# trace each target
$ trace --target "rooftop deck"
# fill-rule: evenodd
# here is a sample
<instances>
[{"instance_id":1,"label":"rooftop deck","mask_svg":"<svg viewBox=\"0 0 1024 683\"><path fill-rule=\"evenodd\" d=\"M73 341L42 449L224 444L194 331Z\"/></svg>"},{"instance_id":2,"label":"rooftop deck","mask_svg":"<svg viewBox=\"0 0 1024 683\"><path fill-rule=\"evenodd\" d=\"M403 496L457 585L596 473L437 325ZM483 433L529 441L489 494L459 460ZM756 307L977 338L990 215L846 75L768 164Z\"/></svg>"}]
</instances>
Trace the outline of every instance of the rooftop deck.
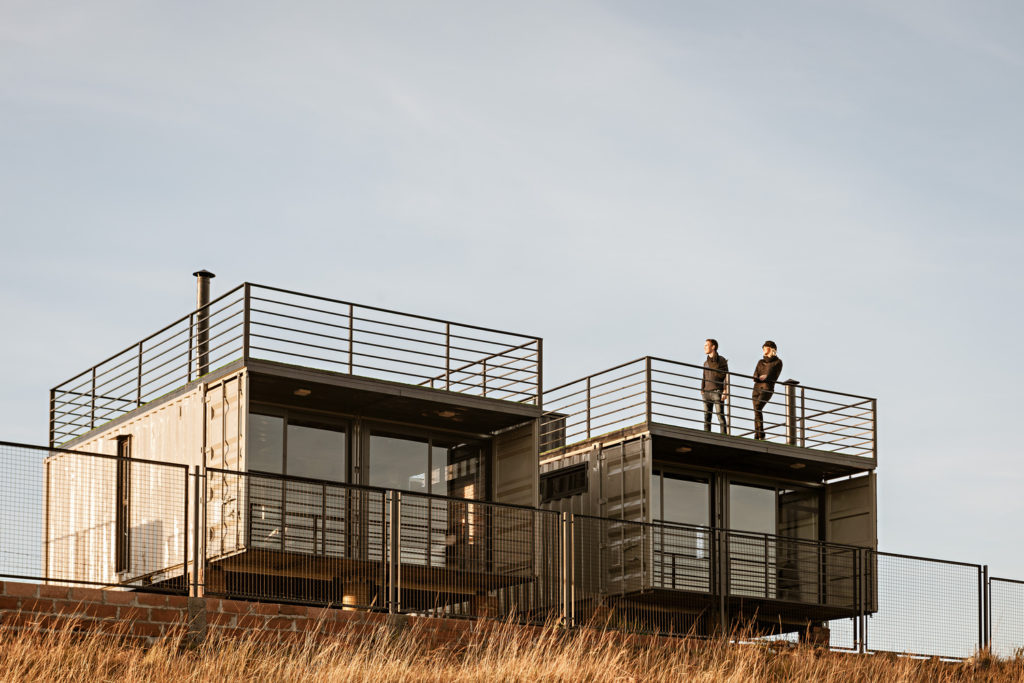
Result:
<instances>
[{"instance_id":1,"label":"rooftop deck","mask_svg":"<svg viewBox=\"0 0 1024 683\"><path fill-rule=\"evenodd\" d=\"M258 360L520 404L540 406L542 354L541 338L372 307L255 284L245 283L50 390L50 443L55 446L69 441L233 362Z\"/></svg>"},{"instance_id":2,"label":"rooftop deck","mask_svg":"<svg viewBox=\"0 0 1024 683\"><path fill-rule=\"evenodd\" d=\"M722 436L717 415L712 415L711 432L705 432L705 415L701 389L703 366L652 357L644 357L545 391L541 440L542 460L560 450L600 436L640 427L654 429L663 425L667 434L690 436L708 444L728 448L763 450L777 445L791 456L803 454L836 460L835 456L872 466L876 459L876 399L779 381L772 399L763 410L766 439L754 441L753 377L729 372L725 404L726 434Z\"/></svg>"}]
</instances>

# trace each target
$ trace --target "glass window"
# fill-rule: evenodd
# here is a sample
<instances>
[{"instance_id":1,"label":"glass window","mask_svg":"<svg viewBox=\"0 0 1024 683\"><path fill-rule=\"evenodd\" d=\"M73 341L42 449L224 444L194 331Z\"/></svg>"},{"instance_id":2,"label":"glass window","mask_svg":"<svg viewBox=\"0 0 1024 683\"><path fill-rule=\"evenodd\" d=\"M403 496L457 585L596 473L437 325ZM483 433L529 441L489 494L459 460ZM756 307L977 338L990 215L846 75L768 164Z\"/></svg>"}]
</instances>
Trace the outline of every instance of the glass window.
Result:
<instances>
[{"instance_id":1,"label":"glass window","mask_svg":"<svg viewBox=\"0 0 1024 683\"><path fill-rule=\"evenodd\" d=\"M663 478L663 520L673 522L704 526L709 526L709 487L707 482L683 477L671 474L665 474Z\"/></svg>"},{"instance_id":2,"label":"glass window","mask_svg":"<svg viewBox=\"0 0 1024 683\"><path fill-rule=\"evenodd\" d=\"M776 497L774 488L765 488L739 484L731 484L729 488L729 528L736 530L772 534L776 534Z\"/></svg>"},{"instance_id":3,"label":"glass window","mask_svg":"<svg viewBox=\"0 0 1024 683\"><path fill-rule=\"evenodd\" d=\"M433 441L431 453L431 492L435 494L468 499L483 499L482 481L481 448L474 444L444 444L443 442Z\"/></svg>"},{"instance_id":4,"label":"glass window","mask_svg":"<svg viewBox=\"0 0 1024 683\"><path fill-rule=\"evenodd\" d=\"M796 538L814 540L818 540L818 524L820 496L818 490L802 490L798 489L779 491L779 535Z\"/></svg>"},{"instance_id":5,"label":"glass window","mask_svg":"<svg viewBox=\"0 0 1024 683\"><path fill-rule=\"evenodd\" d=\"M427 493L428 445L427 439L416 439L407 437L381 434L370 434L370 484L374 486L411 491L421 493Z\"/></svg>"},{"instance_id":6,"label":"glass window","mask_svg":"<svg viewBox=\"0 0 1024 683\"><path fill-rule=\"evenodd\" d=\"M247 443L248 449L248 459L247 470L280 474L283 473L283 453L284 419L277 416L262 415L250 413L248 426L249 432Z\"/></svg>"},{"instance_id":7,"label":"glass window","mask_svg":"<svg viewBox=\"0 0 1024 683\"><path fill-rule=\"evenodd\" d=\"M345 482L347 478L346 435L342 429L289 420L287 431L287 445L286 474L290 476L305 477L341 482Z\"/></svg>"}]
</instances>

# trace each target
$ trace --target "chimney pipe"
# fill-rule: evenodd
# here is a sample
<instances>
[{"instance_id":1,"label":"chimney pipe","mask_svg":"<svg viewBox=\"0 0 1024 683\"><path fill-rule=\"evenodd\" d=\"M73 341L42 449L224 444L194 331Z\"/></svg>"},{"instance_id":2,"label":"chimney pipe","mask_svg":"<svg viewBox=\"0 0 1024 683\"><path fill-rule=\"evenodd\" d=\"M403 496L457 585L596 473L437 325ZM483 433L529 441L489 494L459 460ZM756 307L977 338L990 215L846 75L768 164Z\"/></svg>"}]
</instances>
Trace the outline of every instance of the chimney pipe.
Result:
<instances>
[{"instance_id":1,"label":"chimney pipe","mask_svg":"<svg viewBox=\"0 0 1024 683\"><path fill-rule=\"evenodd\" d=\"M208 305L210 301L210 280L216 276L207 270L201 270L192 274L197 278L196 321L196 329L195 334L197 353L197 378L209 373L209 312Z\"/></svg>"}]
</instances>

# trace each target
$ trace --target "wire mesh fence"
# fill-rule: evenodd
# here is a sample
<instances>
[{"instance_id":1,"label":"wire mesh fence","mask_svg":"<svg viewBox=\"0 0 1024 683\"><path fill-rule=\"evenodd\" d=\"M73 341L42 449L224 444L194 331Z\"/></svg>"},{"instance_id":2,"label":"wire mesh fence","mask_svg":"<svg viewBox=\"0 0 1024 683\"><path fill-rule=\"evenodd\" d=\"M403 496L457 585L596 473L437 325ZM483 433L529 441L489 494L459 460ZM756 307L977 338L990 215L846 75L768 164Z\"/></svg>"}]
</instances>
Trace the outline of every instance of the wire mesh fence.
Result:
<instances>
[{"instance_id":1,"label":"wire mesh fence","mask_svg":"<svg viewBox=\"0 0 1024 683\"><path fill-rule=\"evenodd\" d=\"M398 583L396 611L434 616L484 616L542 623L561 611L560 516L554 512L475 501L405 493L400 493L396 507L399 534L394 544Z\"/></svg>"},{"instance_id":2,"label":"wire mesh fence","mask_svg":"<svg viewBox=\"0 0 1024 683\"><path fill-rule=\"evenodd\" d=\"M982 566L978 565L872 551L867 569L869 592L867 597L866 646L867 651L954 658L969 658L984 645L984 631Z\"/></svg>"},{"instance_id":3,"label":"wire mesh fence","mask_svg":"<svg viewBox=\"0 0 1024 683\"><path fill-rule=\"evenodd\" d=\"M331 482L293 478L275 475L207 469L205 479L205 547L202 551L204 592L212 595L375 609L385 609L386 542L388 537L385 490Z\"/></svg>"},{"instance_id":4,"label":"wire mesh fence","mask_svg":"<svg viewBox=\"0 0 1024 683\"><path fill-rule=\"evenodd\" d=\"M4 522L0 527L0 577L69 585L123 586L178 592L185 592L189 547L187 467L120 456L77 452L0 442L0 513Z\"/></svg>"},{"instance_id":5,"label":"wire mesh fence","mask_svg":"<svg viewBox=\"0 0 1024 683\"><path fill-rule=\"evenodd\" d=\"M70 585L91 585L183 593L189 589L226 597L306 603L444 617L490 617L537 623L559 618L567 625L588 625L651 633L710 636L744 625L757 637L815 641L842 650L964 659L987 647L998 657L1018 656L1024 647L1024 581L987 577L987 569L980 565L893 554L810 540L660 522L643 523L293 477L212 469L188 475L187 467L120 456L0 443L0 513L0 578ZM189 559L201 557L198 574Z\"/></svg>"},{"instance_id":6,"label":"wire mesh fence","mask_svg":"<svg viewBox=\"0 0 1024 683\"><path fill-rule=\"evenodd\" d=\"M1002 657L1018 657L1024 654L1024 581L992 577L988 583L988 622L992 654Z\"/></svg>"}]
</instances>

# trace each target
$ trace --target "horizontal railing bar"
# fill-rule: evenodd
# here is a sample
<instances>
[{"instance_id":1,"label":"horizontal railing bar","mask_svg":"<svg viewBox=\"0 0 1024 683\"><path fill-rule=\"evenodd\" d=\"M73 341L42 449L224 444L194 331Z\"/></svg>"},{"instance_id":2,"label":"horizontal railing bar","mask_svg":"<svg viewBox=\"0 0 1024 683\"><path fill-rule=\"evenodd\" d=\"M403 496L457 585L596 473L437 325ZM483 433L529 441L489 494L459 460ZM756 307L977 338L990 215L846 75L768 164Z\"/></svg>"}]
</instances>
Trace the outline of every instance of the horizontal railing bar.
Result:
<instances>
[{"instance_id":1,"label":"horizontal railing bar","mask_svg":"<svg viewBox=\"0 0 1024 683\"><path fill-rule=\"evenodd\" d=\"M132 350L142 343L146 342L181 322L189 319L189 317L205 309L209 310L211 306L221 301L244 287L244 284L237 286L206 304L167 325L156 332L134 343L91 367L82 373L54 387L55 390L59 389L64 384L86 374L90 373L92 369L100 366L124 353ZM238 301L242 301L241 297Z\"/></svg>"},{"instance_id":2,"label":"horizontal railing bar","mask_svg":"<svg viewBox=\"0 0 1024 683\"><path fill-rule=\"evenodd\" d=\"M514 337L539 339L539 337L479 326L460 323L420 315L401 312L378 307L354 303L317 295L305 294L284 289L255 283L249 283L250 287L282 293L305 298L318 300L345 305L351 305L366 310L371 310L401 316L445 324L452 324L460 327L510 336Z\"/></svg>"}]
</instances>

